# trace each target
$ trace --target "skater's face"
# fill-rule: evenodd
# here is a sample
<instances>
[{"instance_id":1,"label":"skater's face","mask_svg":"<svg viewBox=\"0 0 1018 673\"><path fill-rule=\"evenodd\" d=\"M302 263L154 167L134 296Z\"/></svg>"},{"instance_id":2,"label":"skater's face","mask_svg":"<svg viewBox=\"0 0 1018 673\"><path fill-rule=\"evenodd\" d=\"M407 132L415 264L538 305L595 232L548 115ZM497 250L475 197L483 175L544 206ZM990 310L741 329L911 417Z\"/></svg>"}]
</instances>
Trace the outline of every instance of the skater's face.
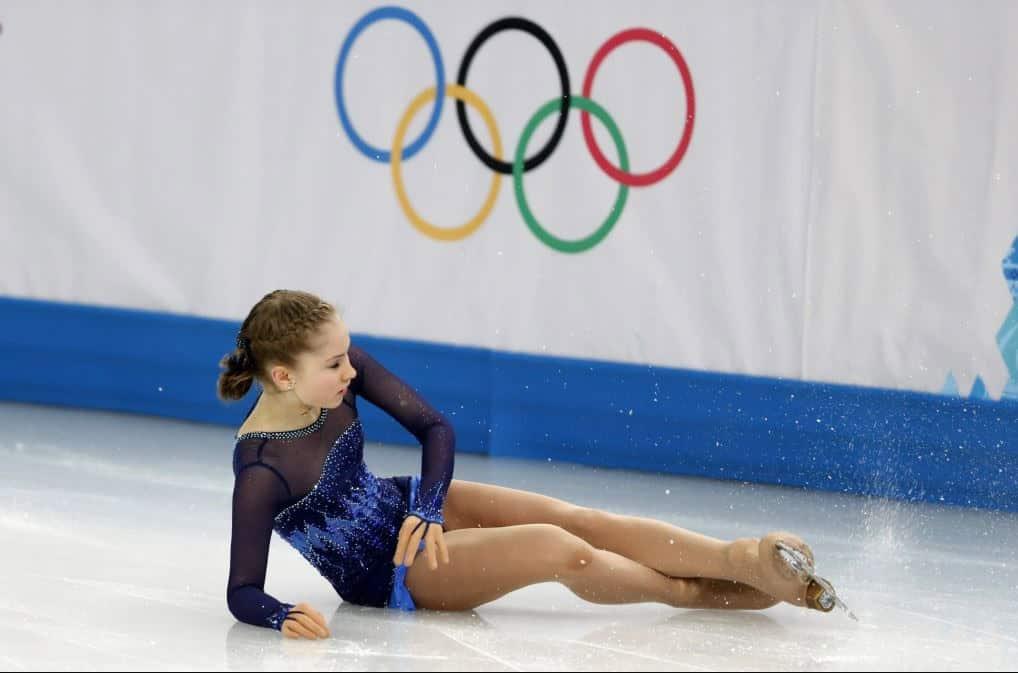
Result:
<instances>
[{"instance_id":1,"label":"skater's face","mask_svg":"<svg viewBox=\"0 0 1018 673\"><path fill-rule=\"evenodd\" d=\"M297 367L293 370L285 370L286 376L281 387L285 389L292 381L297 397L306 404L324 408L335 408L340 405L357 373L350 361L349 352L351 341L349 331L338 316L320 326L310 340L310 350L300 354L297 358Z\"/></svg>"}]
</instances>

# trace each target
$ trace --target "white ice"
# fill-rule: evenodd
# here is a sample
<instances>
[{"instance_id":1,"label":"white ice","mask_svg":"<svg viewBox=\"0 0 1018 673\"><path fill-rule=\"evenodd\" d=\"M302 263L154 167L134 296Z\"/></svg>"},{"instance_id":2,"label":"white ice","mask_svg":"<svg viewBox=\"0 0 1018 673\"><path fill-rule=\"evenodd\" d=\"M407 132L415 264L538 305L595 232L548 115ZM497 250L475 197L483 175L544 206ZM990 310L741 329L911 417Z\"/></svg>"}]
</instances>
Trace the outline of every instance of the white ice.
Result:
<instances>
[{"instance_id":1,"label":"white ice","mask_svg":"<svg viewBox=\"0 0 1018 673\"><path fill-rule=\"evenodd\" d=\"M468 613L401 612L344 605L324 580L278 537L273 539L266 589L282 601L308 601L327 616L334 637L323 641L290 641L276 632L235 622L225 603L230 517L232 428L154 418L11 403L0 407L0 670L278 670L791 670L1001 670L1018 668L1018 515L726 482L590 468L552 462L491 459L460 452L455 476L534 491L614 512L654 517L721 538L756 536L774 528L796 531L814 546L820 574L829 578L862 621L783 606L753 613L677 610L661 605L604 606L587 604L556 583L529 587ZM365 459L376 475L407 474L419 470L420 450L368 443Z\"/></svg>"}]
</instances>

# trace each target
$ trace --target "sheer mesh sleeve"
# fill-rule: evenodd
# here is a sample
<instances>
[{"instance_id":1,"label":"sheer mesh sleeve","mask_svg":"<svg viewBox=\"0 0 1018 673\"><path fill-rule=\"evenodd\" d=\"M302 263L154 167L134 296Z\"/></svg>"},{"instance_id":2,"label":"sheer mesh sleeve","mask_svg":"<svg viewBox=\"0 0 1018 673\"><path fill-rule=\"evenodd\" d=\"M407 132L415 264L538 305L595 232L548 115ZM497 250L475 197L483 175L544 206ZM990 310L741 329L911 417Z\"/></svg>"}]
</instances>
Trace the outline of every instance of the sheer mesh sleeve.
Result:
<instances>
[{"instance_id":1,"label":"sheer mesh sleeve","mask_svg":"<svg viewBox=\"0 0 1018 673\"><path fill-rule=\"evenodd\" d=\"M234 465L236 477L233 496L233 514L229 578L227 592L227 600L230 611L238 620L254 625L280 630L292 604L283 603L263 591L274 516L278 505L286 496L285 484L272 468L259 461L243 466Z\"/></svg>"},{"instance_id":2,"label":"sheer mesh sleeve","mask_svg":"<svg viewBox=\"0 0 1018 673\"><path fill-rule=\"evenodd\" d=\"M351 345L350 359L358 374L353 383L353 391L390 415L417 438L423 448L420 484L410 512L425 521L444 524L442 509L454 469L455 437L453 427L445 417L430 405L414 390L360 348Z\"/></svg>"}]
</instances>

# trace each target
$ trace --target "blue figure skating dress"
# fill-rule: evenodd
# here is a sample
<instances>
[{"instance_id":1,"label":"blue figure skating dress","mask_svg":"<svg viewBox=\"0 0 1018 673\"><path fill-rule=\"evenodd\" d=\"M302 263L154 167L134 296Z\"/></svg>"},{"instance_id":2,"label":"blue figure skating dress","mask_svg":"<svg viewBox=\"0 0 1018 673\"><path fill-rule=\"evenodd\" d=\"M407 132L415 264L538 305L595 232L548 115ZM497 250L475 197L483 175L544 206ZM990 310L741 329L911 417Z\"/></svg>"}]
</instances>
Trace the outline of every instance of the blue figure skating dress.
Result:
<instances>
[{"instance_id":1,"label":"blue figure skating dress","mask_svg":"<svg viewBox=\"0 0 1018 673\"><path fill-rule=\"evenodd\" d=\"M453 473L455 440L451 424L412 389L362 350L352 345L348 354L357 373L339 408L323 410L307 427L283 432L253 432L238 437L235 445L232 538L227 598L230 611L240 621L279 630L292 604L280 601L263 591L272 530L301 553L330 583L345 602L371 606L414 610L413 600L403 584L406 569L392 564L402 522L410 514L442 526L442 508ZM357 398L363 398L391 415L423 444L421 476L379 478L369 471L363 459L364 436L357 408Z\"/></svg>"}]
</instances>

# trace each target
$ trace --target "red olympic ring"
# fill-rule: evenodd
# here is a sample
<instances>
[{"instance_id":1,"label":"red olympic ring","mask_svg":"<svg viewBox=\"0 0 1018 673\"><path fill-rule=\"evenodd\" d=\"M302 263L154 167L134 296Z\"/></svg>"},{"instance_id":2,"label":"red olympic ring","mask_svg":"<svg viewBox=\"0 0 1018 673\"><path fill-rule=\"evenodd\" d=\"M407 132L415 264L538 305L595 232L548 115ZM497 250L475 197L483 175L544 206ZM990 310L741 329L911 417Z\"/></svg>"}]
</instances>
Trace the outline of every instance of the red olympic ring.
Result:
<instances>
[{"instance_id":1,"label":"red olympic ring","mask_svg":"<svg viewBox=\"0 0 1018 673\"><path fill-rule=\"evenodd\" d=\"M687 103L687 112L682 136L678 146L671 156L662 166L648 173L634 174L619 169L608 160L597 145L593 132L589 113L585 111L581 113L582 130L586 144L598 166L614 180L625 185L635 187L651 185L667 177L678 165L686 152L690 142L695 118L695 97L691 75L687 65L680 51L673 43L660 33L644 28L635 28L622 31L611 38L596 52L589 65L585 76L582 93L585 98L590 98L594 77L603 60L616 48L630 41L647 41L663 49L678 68L683 81Z\"/></svg>"}]
</instances>

